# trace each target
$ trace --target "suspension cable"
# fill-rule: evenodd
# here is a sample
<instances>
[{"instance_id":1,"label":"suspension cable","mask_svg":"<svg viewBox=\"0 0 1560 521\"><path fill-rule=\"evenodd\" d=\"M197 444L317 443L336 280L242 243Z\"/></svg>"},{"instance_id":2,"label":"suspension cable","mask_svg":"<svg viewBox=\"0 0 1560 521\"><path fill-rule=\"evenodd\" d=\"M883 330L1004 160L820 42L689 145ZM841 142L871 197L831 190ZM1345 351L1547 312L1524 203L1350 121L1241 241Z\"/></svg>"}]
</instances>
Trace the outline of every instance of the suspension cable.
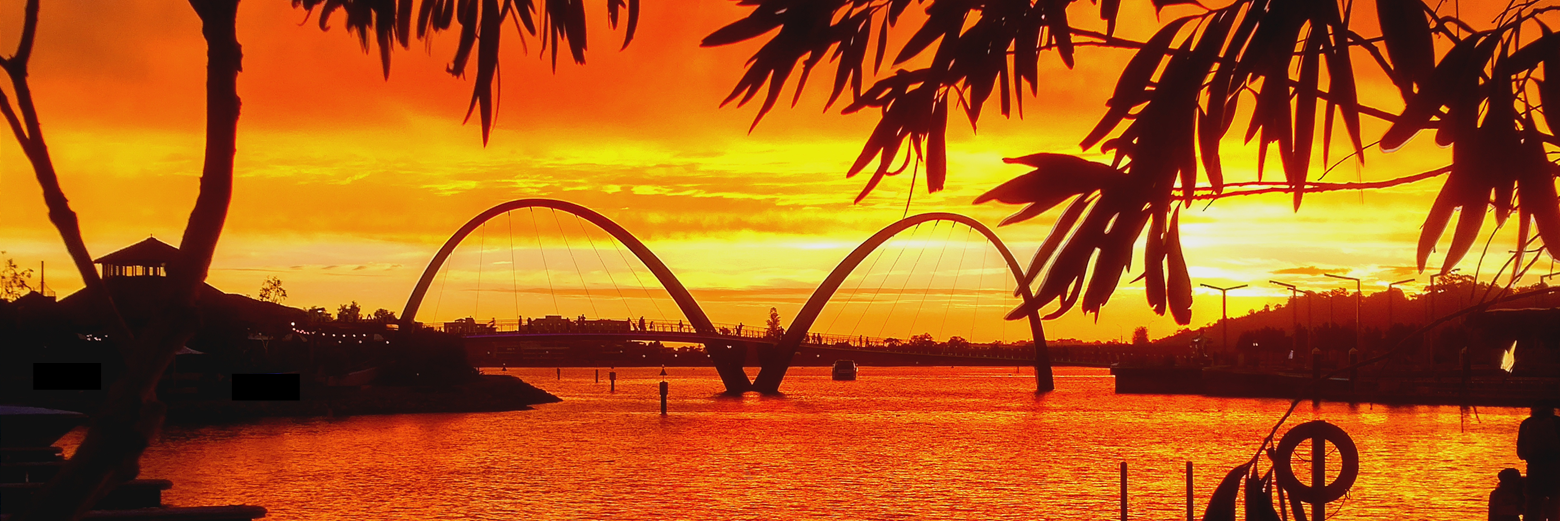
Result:
<instances>
[{"instance_id":1,"label":"suspension cable","mask_svg":"<svg viewBox=\"0 0 1560 521\"><path fill-rule=\"evenodd\" d=\"M925 289L922 294L922 300L918 305L917 310L913 317L910 329L912 336L919 318L919 315L924 308L924 306L929 297L930 290L933 285L940 270L942 260L946 251L946 247L957 224L951 222L948 235L942 242L937 262L932 271Z\"/></svg>"},{"instance_id":2,"label":"suspension cable","mask_svg":"<svg viewBox=\"0 0 1560 521\"><path fill-rule=\"evenodd\" d=\"M644 293L646 299L650 301L655 308L658 316L657 318L664 321L667 317L659 307L657 300L653 298L647 287L642 281L632 263L628 260L623 252L623 248L619 247L619 241L613 238L612 245L632 274Z\"/></svg>"},{"instance_id":3,"label":"suspension cable","mask_svg":"<svg viewBox=\"0 0 1560 521\"><path fill-rule=\"evenodd\" d=\"M439 314L439 310L442 304L442 297L447 286L447 280L450 269L451 262L447 262L441 267L442 275L440 284L439 295L436 301L435 311L433 315L435 322Z\"/></svg>"},{"instance_id":4,"label":"suspension cable","mask_svg":"<svg viewBox=\"0 0 1560 521\"><path fill-rule=\"evenodd\" d=\"M544 268L549 287L549 293L553 302L556 316L561 316L561 311L558 304L557 295L550 277L550 269L548 266L545 254L545 248L542 246L539 229L539 224L536 219L534 213L534 206L529 209L532 218L533 226L536 236L538 248L543 262Z\"/></svg>"},{"instance_id":5,"label":"suspension cable","mask_svg":"<svg viewBox=\"0 0 1560 521\"><path fill-rule=\"evenodd\" d=\"M628 312L631 322L633 313L631 306L626 298L623 294L621 288L616 284L615 279L606 265L599 251L596 247L593 240L584 226L584 221L577 215L573 215L583 234L592 248L600 264L605 272Z\"/></svg>"},{"instance_id":6,"label":"suspension cable","mask_svg":"<svg viewBox=\"0 0 1560 521\"><path fill-rule=\"evenodd\" d=\"M911 276L918 270L919 262L924 255L926 248L920 247L915 262L907 273L904 283L898 293L896 293L895 300L890 309L888 314L877 335L881 337L888 321L892 318L894 311L908 286ZM942 221L933 221L934 225L928 236L932 236Z\"/></svg>"},{"instance_id":7,"label":"suspension cable","mask_svg":"<svg viewBox=\"0 0 1560 521\"><path fill-rule=\"evenodd\" d=\"M580 271L577 260L572 249L569 245L566 235L561 226L561 219L557 218L556 210L551 210L561 237L570 256L571 262L575 269L583 288L587 300L591 307L592 311L596 318L600 318L601 316L594 303L594 301L590 294L587 283L583 277L583 272Z\"/></svg>"},{"instance_id":8,"label":"suspension cable","mask_svg":"<svg viewBox=\"0 0 1560 521\"><path fill-rule=\"evenodd\" d=\"M889 269L880 280L879 286L874 291L873 296L856 323L851 330L851 334L854 335L857 328L875 303L879 294L889 277L893 272L907 247L901 241L901 247ZM922 223L917 223L911 231L912 239L917 232ZM899 241L896 235L893 240Z\"/></svg>"},{"instance_id":9,"label":"suspension cable","mask_svg":"<svg viewBox=\"0 0 1560 521\"><path fill-rule=\"evenodd\" d=\"M513 235L512 218L510 210L505 213L509 236L511 260L510 264L512 285L511 292L514 301L515 313L517 320L521 320L518 302L518 296L517 281Z\"/></svg>"},{"instance_id":10,"label":"suspension cable","mask_svg":"<svg viewBox=\"0 0 1560 521\"><path fill-rule=\"evenodd\" d=\"M485 234L488 221L483 221L479 238L479 249L477 282L475 291L474 310L472 316L474 321L479 315L479 309L481 290L481 279L484 266L485 248Z\"/></svg>"},{"instance_id":11,"label":"suspension cable","mask_svg":"<svg viewBox=\"0 0 1560 521\"><path fill-rule=\"evenodd\" d=\"M977 288L974 292L975 296L975 305L972 314L970 339L974 339L979 316L981 292L984 290L984 280L986 273L991 248L982 248L982 257L980 267L980 278L977 284Z\"/></svg>"},{"instance_id":12,"label":"suspension cable","mask_svg":"<svg viewBox=\"0 0 1560 521\"><path fill-rule=\"evenodd\" d=\"M832 327L844 312L850 303L878 262L884 255L884 248L877 248L876 255L873 261L866 271L862 272L862 276L858 278L856 287L852 290L844 304L838 309L833 318L823 330L827 331L832 330Z\"/></svg>"},{"instance_id":13,"label":"suspension cable","mask_svg":"<svg viewBox=\"0 0 1560 521\"><path fill-rule=\"evenodd\" d=\"M946 327L948 318L952 313L952 305L957 288L957 282L962 270L962 266L967 255L968 251L969 235L972 228L966 227L966 232L963 240L961 243L961 253L953 284L949 292L949 297L945 307L945 312L943 316L943 321L939 328L939 333L943 333Z\"/></svg>"}]
</instances>

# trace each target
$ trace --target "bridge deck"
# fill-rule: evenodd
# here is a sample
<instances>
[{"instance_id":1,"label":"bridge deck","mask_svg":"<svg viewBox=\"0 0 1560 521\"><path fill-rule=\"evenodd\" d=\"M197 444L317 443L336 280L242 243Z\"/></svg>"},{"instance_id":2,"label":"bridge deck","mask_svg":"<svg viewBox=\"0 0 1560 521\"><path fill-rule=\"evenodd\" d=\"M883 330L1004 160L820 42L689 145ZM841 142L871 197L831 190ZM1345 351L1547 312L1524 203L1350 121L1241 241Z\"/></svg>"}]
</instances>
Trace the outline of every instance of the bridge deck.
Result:
<instances>
[{"instance_id":1,"label":"bridge deck","mask_svg":"<svg viewBox=\"0 0 1560 521\"><path fill-rule=\"evenodd\" d=\"M778 343L778 339L770 337L707 335L693 332L643 331L623 332L559 332L541 333L499 332L487 334L463 335L466 339L518 339L526 341L622 341L631 340L711 344L721 345L756 344L771 346ZM888 347L880 345L867 347L851 345L842 341L832 344L807 342L802 344L802 348L875 353L964 358L998 359L1020 361L1033 361L1033 355L1016 354L1009 356L1004 353L984 353L968 349L942 352L926 349L920 350Z\"/></svg>"}]
</instances>

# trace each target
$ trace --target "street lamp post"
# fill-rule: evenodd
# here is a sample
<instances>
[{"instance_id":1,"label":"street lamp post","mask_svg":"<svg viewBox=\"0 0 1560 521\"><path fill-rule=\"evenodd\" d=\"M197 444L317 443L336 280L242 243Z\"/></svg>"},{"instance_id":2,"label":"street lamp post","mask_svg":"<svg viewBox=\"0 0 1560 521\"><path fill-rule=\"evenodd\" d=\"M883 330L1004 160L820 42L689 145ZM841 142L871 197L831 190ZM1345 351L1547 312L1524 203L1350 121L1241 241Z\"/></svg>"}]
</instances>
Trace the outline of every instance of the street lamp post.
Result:
<instances>
[{"instance_id":1,"label":"street lamp post","mask_svg":"<svg viewBox=\"0 0 1560 521\"><path fill-rule=\"evenodd\" d=\"M1387 318L1388 318L1386 327L1388 331L1393 325L1393 297L1392 292L1393 286L1415 281L1411 278L1389 283L1387 286Z\"/></svg>"},{"instance_id":2,"label":"street lamp post","mask_svg":"<svg viewBox=\"0 0 1560 521\"><path fill-rule=\"evenodd\" d=\"M1313 348L1315 335L1314 328L1314 302L1316 294L1314 291L1304 290L1308 297L1307 343L1308 350Z\"/></svg>"},{"instance_id":3,"label":"street lamp post","mask_svg":"<svg viewBox=\"0 0 1560 521\"><path fill-rule=\"evenodd\" d=\"M1201 286L1217 290L1221 292L1221 311L1223 326L1223 340L1220 347L1228 351L1229 346L1228 337L1227 295L1227 291L1247 287L1246 284L1225 288L1210 285L1203 282Z\"/></svg>"},{"instance_id":4,"label":"street lamp post","mask_svg":"<svg viewBox=\"0 0 1560 521\"><path fill-rule=\"evenodd\" d=\"M1361 279L1345 276L1324 273L1325 276L1338 279L1351 280L1356 283L1356 296L1355 300L1356 322L1355 326L1356 334L1356 340L1355 349L1360 348L1362 335L1361 310L1360 306L1362 297Z\"/></svg>"},{"instance_id":5,"label":"street lamp post","mask_svg":"<svg viewBox=\"0 0 1560 521\"><path fill-rule=\"evenodd\" d=\"M1291 292L1291 299L1289 304L1292 314L1292 326L1294 333L1291 343L1291 351L1297 349L1298 341L1298 299L1297 297L1299 290L1295 285L1279 281L1269 280L1271 284L1279 285L1288 288Z\"/></svg>"}]
</instances>

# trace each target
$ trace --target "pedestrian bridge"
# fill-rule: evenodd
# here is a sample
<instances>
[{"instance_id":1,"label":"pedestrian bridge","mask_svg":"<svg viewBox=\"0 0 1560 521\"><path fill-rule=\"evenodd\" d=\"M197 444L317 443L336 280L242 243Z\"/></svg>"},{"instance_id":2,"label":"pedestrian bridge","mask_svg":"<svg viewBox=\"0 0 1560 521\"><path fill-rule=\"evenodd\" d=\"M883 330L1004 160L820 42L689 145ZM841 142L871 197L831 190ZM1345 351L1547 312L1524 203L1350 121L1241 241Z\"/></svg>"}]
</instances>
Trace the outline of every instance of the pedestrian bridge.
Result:
<instances>
[{"instance_id":1,"label":"pedestrian bridge","mask_svg":"<svg viewBox=\"0 0 1560 521\"><path fill-rule=\"evenodd\" d=\"M557 304L560 294L577 299L579 291L559 288L552 272L569 270L550 266L542 238L544 222L537 220L537 208L551 213L590 307L596 309L596 301L624 297L624 289L610 271L599 244L586 233L587 245L569 241L560 214L573 217L583 234L587 223L616 241L610 244L630 268L622 248L639 260L672 299L681 317L675 320L629 321L625 331L618 322L612 331L587 328L582 314L580 328L560 327L562 323L537 328L535 319L526 325L514 320L513 327L496 320L482 330L461 332L469 336L506 336L538 341L609 339L693 343L703 344L729 393L778 393L786 373L799 349L806 345L853 349L892 351L908 345L904 340L852 334L844 335L813 331L820 314L846 281L875 252L874 268L887 255L879 248L907 230L919 231L924 224L931 224L932 236L945 224L950 239L958 228L988 244L997 253L1016 297L1025 301L1033 299L1023 271L1010 250L991 229L971 217L950 213L929 213L910 216L879 230L854 249L822 280L788 326L772 332L750 326L713 323L676 275L642 241L603 214L574 203L553 199L520 199L496 205L474 216L451 236L429 262L408 299L400 319L403 328L417 327L416 319L433 284L458 246L478 232L483 256L487 250L487 224L502 216L507 227L512 284L516 281L514 213L524 211L531 219L548 286L543 290ZM1035 369L1037 393L1054 388L1041 320L1036 310L1025 316L1033 346L1031 362ZM587 248L597 256L614 292L599 286L593 295L574 250ZM751 382L741 367L750 347L757 349L761 370ZM907 275L904 287L887 291L896 295L888 314L899 313L899 304L911 280ZM931 243L921 245L915 255L914 272ZM917 323L928 299L923 295L911 325ZM479 260L477 299L485 292L480 283L484 262ZM511 288L518 317L520 291L517 284ZM892 260L896 268L904 258L908 247ZM946 324L951 306L944 306L942 321ZM937 259L937 269L942 268L944 250ZM888 279L886 274L878 287L880 293ZM631 275L645 289L637 271ZM866 277L858 277L858 292ZM950 303L956 294L949 291Z\"/></svg>"}]
</instances>

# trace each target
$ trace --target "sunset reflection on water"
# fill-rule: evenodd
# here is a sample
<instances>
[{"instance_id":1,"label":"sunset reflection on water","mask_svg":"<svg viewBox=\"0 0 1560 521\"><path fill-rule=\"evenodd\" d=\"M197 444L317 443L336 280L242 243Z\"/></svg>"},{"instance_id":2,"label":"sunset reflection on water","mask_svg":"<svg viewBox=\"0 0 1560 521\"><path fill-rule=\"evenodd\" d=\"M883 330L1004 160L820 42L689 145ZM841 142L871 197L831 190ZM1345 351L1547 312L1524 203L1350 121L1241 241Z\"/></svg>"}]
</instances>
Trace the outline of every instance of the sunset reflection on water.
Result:
<instances>
[{"instance_id":1,"label":"sunset reflection on water","mask_svg":"<svg viewBox=\"0 0 1560 521\"><path fill-rule=\"evenodd\" d=\"M255 504L270 509L270 519L782 519L806 517L861 519L1097 519L1117 516L1118 462L1128 461L1130 509L1134 519L1181 519L1185 517L1184 464L1194 461L1198 517L1219 477L1249 456L1289 403L1281 400L1116 395L1104 369L1057 368L1057 391L1034 396L1032 374L1009 368L862 368L858 382L832 382L826 368L792 368L782 397L719 398L720 382L712 368L669 368L671 415L658 416L658 368L618 368L617 393L608 393L608 370L565 368L560 381L552 368L507 371L565 399L530 411L480 414L423 414L321 419L273 419L251 424L173 428L144 457L142 477L172 479L176 485L163 496L170 505ZM1391 515L1419 519L1482 518L1485 500L1500 468L1521 466L1513 450L1516 427L1527 411L1515 409L1323 404L1319 410L1304 402L1289 425L1322 418L1344 427L1361 450L1361 474L1349 497L1328 509L1342 519L1371 519Z\"/></svg>"}]
</instances>

